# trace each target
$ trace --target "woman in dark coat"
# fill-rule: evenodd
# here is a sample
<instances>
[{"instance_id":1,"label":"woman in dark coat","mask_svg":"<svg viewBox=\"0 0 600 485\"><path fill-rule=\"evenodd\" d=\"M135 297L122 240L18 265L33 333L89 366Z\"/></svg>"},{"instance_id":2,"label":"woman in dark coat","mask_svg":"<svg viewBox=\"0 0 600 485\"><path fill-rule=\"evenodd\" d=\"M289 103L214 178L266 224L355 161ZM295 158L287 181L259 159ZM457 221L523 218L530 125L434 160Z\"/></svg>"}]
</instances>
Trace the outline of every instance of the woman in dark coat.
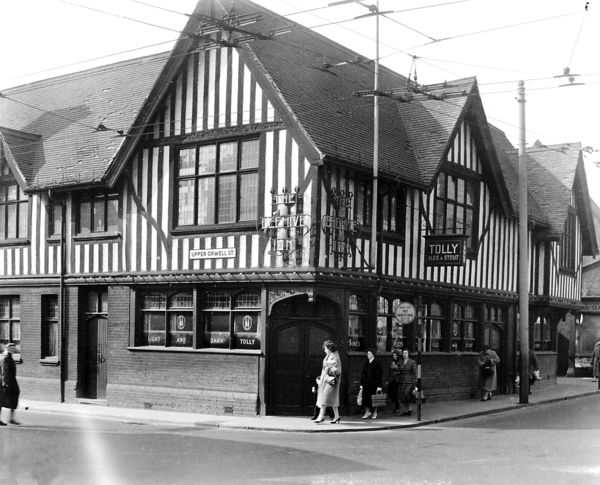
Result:
<instances>
[{"instance_id":1,"label":"woman in dark coat","mask_svg":"<svg viewBox=\"0 0 600 485\"><path fill-rule=\"evenodd\" d=\"M388 394L392 403L394 404L393 414L397 414L399 411L399 395L398 391L400 378L399 375L399 369L400 353L396 350L392 350L392 359L389 370L388 389Z\"/></svg>"},{"instance_id":2,"label":"woman in dark coat","mask_svg":"<svg viewBox=\"0 0 600 485\"><path fill-rule=\"evenodd\" d=\"M367 352L367 360L364 365L361 376L360 385L360 389L362 392L363 405L365 409L364 415L361 417L364 419L377 419L377 408L373 408L371 397L374 394L382 391L382 368L380 362L375 359L376 349L369 349Z\"/></svg>"},{"instance_id":3,"label":"woman in dark coat","mask_svg":"<svg viewBox=\"0 0 600 485\"><path fill-rule=\"evenodd\" d=\"M408 416L412 414L413 390L414 392L415 385L417 378L417 366L415 361L409 358L409 352L405 349L402 353L402 358L399 364L399 386L400 400L403 402L404 410L401 415L404 416Z\"/></svg>"},{"instance_id":4,"label":"woman in dark coat","mask_svg":"<svg viewBox=\"0 0 600 485\"><path fill-rule=\"evenodd\" d=\"M16 347L14 343L7 343L0 357L0 426L7 425L1 419L1 412L3 407L11 410L10 419L10 424L19 424L14 418L14 411L18 405L20 390L16 378L16 365L11 355L16 351Z\"/></svg>"}]
</instances>

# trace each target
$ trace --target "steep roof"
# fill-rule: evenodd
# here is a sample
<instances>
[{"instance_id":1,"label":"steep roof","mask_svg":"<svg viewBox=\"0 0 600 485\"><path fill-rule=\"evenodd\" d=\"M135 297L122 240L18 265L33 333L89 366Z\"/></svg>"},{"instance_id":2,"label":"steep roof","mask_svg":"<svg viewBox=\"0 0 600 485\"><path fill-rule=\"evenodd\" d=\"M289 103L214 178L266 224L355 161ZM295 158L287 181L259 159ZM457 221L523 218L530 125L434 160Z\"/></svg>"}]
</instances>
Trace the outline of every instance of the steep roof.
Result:
<instances>
[{"instance_id":1,"label":"steep roof","mask_svg":"<svg viewBox=\"0 0 600 485\"><path fill-rule=\"evenodd\" d=\"M114 130L128 130L144 102L149 91L167 58L165 53L127 61L33 83L23 86L4 90L0 99L0 126L13 130L1 129L9 149L19 166L30 190L56 186L89 184L101 180L121 145L123 139ZM101 125L113 130L103 131ZM38 139L31 139L36 134Z\"/></svg>"},{"instance_id":2,"label":"steep roof","mask_svg":"<svg viewBox=\"0 0 600 485\"><path fill-rule=\"evenodd\" d=\"M567 143L549 146L536 142L535 146L527 148L527 174L528 182L528 207L529 217L539 223L547 226L551 235L556 237L563 234L572 194L574 191L582 229L583 255L595 255L598 251L598 247L592 210L580 143ZM513 206L517 211L519 206L518 191L518 174L519 158L518 153L502 131L492 126L491 131Z\"/></svg>"},{"instance_id":3,"label":"steep roof","mask_svg":"<svg viewBox=\"0 0 600 485\"><path fill-rule=\"evenodd\" d=\"M590 198L590 208L591 208L595 231L596 241L600 241L600 207ZM600 261L597 255L593 256L584 256L583 265L586 266Z\"/></svg>"},{"instance_id":4,"label":"steep roof","mask_svg":"<svg viewBox=\"0 0 600 485\"><path fill-rule=\"evenodd\" d=\"M518 171L518 153L506 136L502 131L493 125L489 125L492 138L496 150L499 163L509 194L513 210L513 216L518 216L519 200ZM528 215L531 220L546 227L549 223L546 215L537 202L530 191L528 191Z\"/></svg>"}]
</instances>

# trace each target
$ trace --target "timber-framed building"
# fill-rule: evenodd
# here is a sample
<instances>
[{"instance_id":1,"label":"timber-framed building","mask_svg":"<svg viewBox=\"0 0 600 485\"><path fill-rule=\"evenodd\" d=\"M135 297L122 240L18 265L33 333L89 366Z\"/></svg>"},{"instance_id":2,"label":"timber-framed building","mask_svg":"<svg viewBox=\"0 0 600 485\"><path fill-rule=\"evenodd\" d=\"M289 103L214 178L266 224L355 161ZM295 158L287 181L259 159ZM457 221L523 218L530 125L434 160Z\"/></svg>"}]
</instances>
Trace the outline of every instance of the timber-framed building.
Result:
<instances>
[{"instance_id":1,"label":"timber-framed building","mask_svg":"<svg viewBox=\"0 0 600 485\"><path fill-rule=\"evenodd\" d=\"M475 77L419 87L393 71L381 69L379 166L376 261L372 261L373 96L357 96L372 87L372 67L348 49L248 1L201 0L171 53L140 58L4 90L0 99L0 342L16 341L20 348L22 392L30 398L65 400L92 399L112 405L237 414L307 414L315 402L310 390L322 364L322 342L329 337L338 342L343 365L342 402L351 413L366 349L374 346L385 363L393 348L422 349L423 383L428 399L467 398L477 393L477 352L487 343L500 354L499 392L512 392L518 348L517 289L518 210L516 152L502 133L487 123ZM554 382L561 357L560 326L568 327L581 307L581 257L598 253L580 145L533 146L529 151L530 338L541 362L544 382Z\"/></svg>"}]
</instances>

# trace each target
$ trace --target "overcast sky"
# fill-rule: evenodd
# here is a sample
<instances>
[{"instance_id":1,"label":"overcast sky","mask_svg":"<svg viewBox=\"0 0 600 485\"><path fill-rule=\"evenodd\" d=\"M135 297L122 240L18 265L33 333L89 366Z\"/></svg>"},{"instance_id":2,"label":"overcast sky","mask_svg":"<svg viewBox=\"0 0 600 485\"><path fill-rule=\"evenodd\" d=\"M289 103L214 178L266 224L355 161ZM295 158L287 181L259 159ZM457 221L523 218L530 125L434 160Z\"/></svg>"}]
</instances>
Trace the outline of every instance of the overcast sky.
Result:
<instances>
[{"instance_id":1,"label":"overcast sky","mask_svg":"<svg viewBox=\"0 0 600 485\"><path fill-rule=\"evenodd\" d=\"M425 84L471 76L477 76L488 121L503 130L514 144L518 144L518 123L517 82L525 79L526 94L527 144L531 145L538 139L544 143L579 142L596 150L591 159L600 160L600 54L600 1L557 0L379 0L379 12L388 12L380 20L380 59L382 64L406 76L417 74L417 82ZM4 0L0 17L0 89L124 59L169 50L186 22L197 2L193 0ZM351 48L364 57L375 58L375 17L354 19L369 12L365 5L374 4L377 0L331 6L329 0L256 0L262 5ZM600 203L600 169L594 169L588 163L591 195ZM563 75L565 67L575 74L574 82L584 85L559 86L570 82Z\"/></svg>"}]
</instances>

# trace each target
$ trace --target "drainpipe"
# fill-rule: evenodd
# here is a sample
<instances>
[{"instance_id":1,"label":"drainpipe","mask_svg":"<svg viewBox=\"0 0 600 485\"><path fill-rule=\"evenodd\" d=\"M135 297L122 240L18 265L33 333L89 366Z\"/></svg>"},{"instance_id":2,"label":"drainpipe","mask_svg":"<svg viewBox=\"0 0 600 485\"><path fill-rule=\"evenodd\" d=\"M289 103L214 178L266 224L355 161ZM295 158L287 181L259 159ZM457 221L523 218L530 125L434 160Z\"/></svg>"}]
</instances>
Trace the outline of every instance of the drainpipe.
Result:
<instances>
[{"instance_id":1,"label":"drainpipe","mask_svg":"<svg viewBox=\"0 0 600 485\"><path fill-rule=\"evenodd\" d=\"M64 303L65 255L65 232L66 206L64 200L55 198L50 190L48 190L48 200L56 205L60 206L61 213L60 228L59 251L59 263L60 267L59 274L59 302L58 306L59 314L59 318L58 322L59 328L60 355L59 362L60 384L60 401L65 403L65 383L67 378L66 371L67 352L66 345L66 329L64 311L65 306Z\"/></svg>"}]
</instances>

